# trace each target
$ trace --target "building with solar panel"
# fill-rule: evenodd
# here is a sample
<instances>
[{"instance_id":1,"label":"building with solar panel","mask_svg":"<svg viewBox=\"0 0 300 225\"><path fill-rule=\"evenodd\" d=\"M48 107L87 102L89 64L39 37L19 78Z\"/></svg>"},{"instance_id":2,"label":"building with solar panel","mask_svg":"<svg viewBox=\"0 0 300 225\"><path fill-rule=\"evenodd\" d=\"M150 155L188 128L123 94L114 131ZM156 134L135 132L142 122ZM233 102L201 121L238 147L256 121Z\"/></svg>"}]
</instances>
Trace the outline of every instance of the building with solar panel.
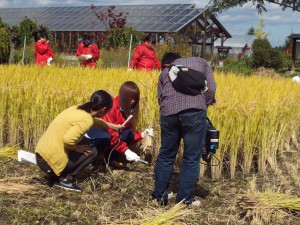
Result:
<instances>
[{"instance_id":1,"label":"building with solar panel","mask_svg":"<svg viewBox=\"0 0 300 225\"><path fill-rule=\"evenodd\" d=\"M196 56L203 56L213 53L214 43L219 38L222 43L231 36L213 14L209 14L205 9L196 9L194 4L159 4L157 5L116 5L114 9L117 12L126 12L126 26L131 27L140 32L150 33L155 35L159 44L169 33L181 33L187 37L192 48L192 54ZM74 7L50 7L28 8L0 8L0 16L3 22L10 24L12 26L20 23L26 17L36 22L40 25L48 27L52 33L53 41L55 45L65 46L65 49L75 49L78 44L80 37L85 33L93 32L96 35L107 31L106 23L101 22L92 11L92 7L88 6L78 6ZM106 12L110 6L94 6L94 10L100 14Z\"/></svg>"}]
</instances>

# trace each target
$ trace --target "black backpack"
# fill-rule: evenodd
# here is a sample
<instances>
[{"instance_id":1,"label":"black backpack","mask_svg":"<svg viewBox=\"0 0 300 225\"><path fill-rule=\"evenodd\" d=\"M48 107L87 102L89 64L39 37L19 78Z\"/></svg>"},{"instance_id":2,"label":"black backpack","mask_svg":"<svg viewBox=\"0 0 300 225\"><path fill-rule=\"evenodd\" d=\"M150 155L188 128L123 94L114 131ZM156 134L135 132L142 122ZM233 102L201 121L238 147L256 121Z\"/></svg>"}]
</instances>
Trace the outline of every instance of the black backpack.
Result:
<instances>
[{"instance_id":1,"label":"black backpack","mask_svg":"<svg viewBox=\"0 0 300 225\"><path fill-rule=\"evenodd\" d=\"M171 64L169 67L169 77L173 86L175 90L184 94L193 96L201 94L206 92L208 88L207 86L207 82L206 78L204 74L198 71L189 68L184 66Z\"/></svg>"}]
</instances>

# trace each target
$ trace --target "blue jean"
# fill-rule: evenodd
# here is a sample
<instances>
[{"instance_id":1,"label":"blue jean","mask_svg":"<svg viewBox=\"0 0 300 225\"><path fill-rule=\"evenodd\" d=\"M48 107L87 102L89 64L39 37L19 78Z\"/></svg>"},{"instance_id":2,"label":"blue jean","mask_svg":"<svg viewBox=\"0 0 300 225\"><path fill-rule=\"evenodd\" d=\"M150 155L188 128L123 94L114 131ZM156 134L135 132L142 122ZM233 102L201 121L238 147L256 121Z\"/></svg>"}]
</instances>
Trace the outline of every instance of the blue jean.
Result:
<instances>
[{"instance_id":1,"label":"blue jean","mask_svg":"<svg viewBox=\"0 0 300 225\"><path fill-rule=\"evenodd\" d=\"M198 179L200 170L200 159L205 140L206 126L206 111L191 109L190 110L186 110L174 115L168 116L161 116L160 120L161 132L161 145L158 157L156 161L155 170L155 187L152 196L159 201L167 202L167 192L169 184L173 171L174 164L179 147L182 138L184 142L183 160L181 166L179 177L178 194L177 192L176 202L183 200L190 204L193 200L192 191L193 191Z\"/></svg>"},{"instance_id":2,"label":"blue jean","mask_svg":"<svg viewBox=\"0 0 300 225\"><path fill-rule=\"evenodd\" d=\"M100 154L101 153L105 153L106 158L112 161L120 157L120 153L118 153L115 151L111 151L112 146L110 146L111 138L110 134L105 130L100 128L91 128L87 133L91 140L91 145L95 146ZM134 134L133 130L129 128L124 128L126 129L123 129L119 136L120 140L121 141L126 142L128 145L134 142Z\"/></svg>"},{"instance_id":3,"label":"blue jean","mask_svg":"<svg viewBox=\"0 0 300 225\"><path fill-rule=\"evenodd\" d=\"M91 128L87 133L90 139L90 145L96 147L99 153L104 152L105 152L109 149L111 138L110 134L105 130L100 128Z\"/></svg>"}]
</instances>

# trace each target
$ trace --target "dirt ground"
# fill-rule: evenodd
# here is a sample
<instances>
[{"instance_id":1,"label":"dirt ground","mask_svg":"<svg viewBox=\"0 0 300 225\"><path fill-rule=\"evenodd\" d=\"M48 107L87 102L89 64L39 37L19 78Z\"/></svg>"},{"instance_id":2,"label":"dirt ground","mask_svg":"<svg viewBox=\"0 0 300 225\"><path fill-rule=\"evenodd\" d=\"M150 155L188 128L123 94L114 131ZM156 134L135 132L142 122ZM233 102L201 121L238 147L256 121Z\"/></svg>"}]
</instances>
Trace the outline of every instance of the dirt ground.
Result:
<instances>
[{"instance_id":1,"label":"dirt ground","mask_svg":"<svg viewBox=\"0 0 300 225\"><path fill-rule=\"evenodd\" d=\"M152 200L150 195L154 185L153 176L153 164L147 165L139 163L133 164L128 164L124 167L112 167L108 170L102 167L100 171L92 172L89 167L77 178L77 184L83 189L82 193L69 192L55 187L51 187L44 183L43 174L34 164L22 164L12 159L0 160L0 224L53 224L143 224L152 220L175 205L174 199L171 199L168 206L160 206ZM300 153L296 151L285 155L284 161L279 162L279 167L276 171L269 169L265 175L255 174L245 177L238 173L236 179L224 178L214 181L207 176L201 178L195 190L196 199L201 200L202 206L198 208L189 208L189 213L164 223L155 224L278 224L300 224L300 218L299 211L289 211L280 209L257 211L250 209L242 209L239 205L243 196L247 196L248 187L256 176L256 191L263 191L268 188L300 198L298 178L300 178L300 166L297 167L296 175L291 173L285 162L290 162L295 165L300 162ZM173 192L177 193L177 185L178 171L175 170L169 187ZM23 184L14 190L8 188L18 184ZM33 188L28 190L25 188Z\"/></svg>"}]
</instances>

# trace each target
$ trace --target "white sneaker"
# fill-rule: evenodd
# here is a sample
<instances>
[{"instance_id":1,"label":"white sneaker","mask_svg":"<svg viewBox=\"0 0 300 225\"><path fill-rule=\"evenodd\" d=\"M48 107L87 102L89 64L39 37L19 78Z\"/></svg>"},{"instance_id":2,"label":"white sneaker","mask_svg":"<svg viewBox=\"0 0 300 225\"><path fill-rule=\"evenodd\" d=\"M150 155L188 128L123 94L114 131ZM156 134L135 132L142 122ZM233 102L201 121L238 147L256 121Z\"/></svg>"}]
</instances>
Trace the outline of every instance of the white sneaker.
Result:
<instances>
[{"instance_id":1,"label":"white sneaker","mask_svg":"<svg viewBox=\"0 0 300 225\"><path fill-rule=\"evenodd\" d=\"M172 191L168 191L168 199L172 199L174 197L174 193Z\"/></svg>"},{"instance_id":2,"label":"white sneaker","mask_svg":"<svg viewBox=\"0 0 300 225\"><path fill-rule=\"evenodd\" d=\"M198 200L194 200L191 204L192 207L197 207L198 208L202 206L201 202Z\"/></svg>"}]
</instances>

